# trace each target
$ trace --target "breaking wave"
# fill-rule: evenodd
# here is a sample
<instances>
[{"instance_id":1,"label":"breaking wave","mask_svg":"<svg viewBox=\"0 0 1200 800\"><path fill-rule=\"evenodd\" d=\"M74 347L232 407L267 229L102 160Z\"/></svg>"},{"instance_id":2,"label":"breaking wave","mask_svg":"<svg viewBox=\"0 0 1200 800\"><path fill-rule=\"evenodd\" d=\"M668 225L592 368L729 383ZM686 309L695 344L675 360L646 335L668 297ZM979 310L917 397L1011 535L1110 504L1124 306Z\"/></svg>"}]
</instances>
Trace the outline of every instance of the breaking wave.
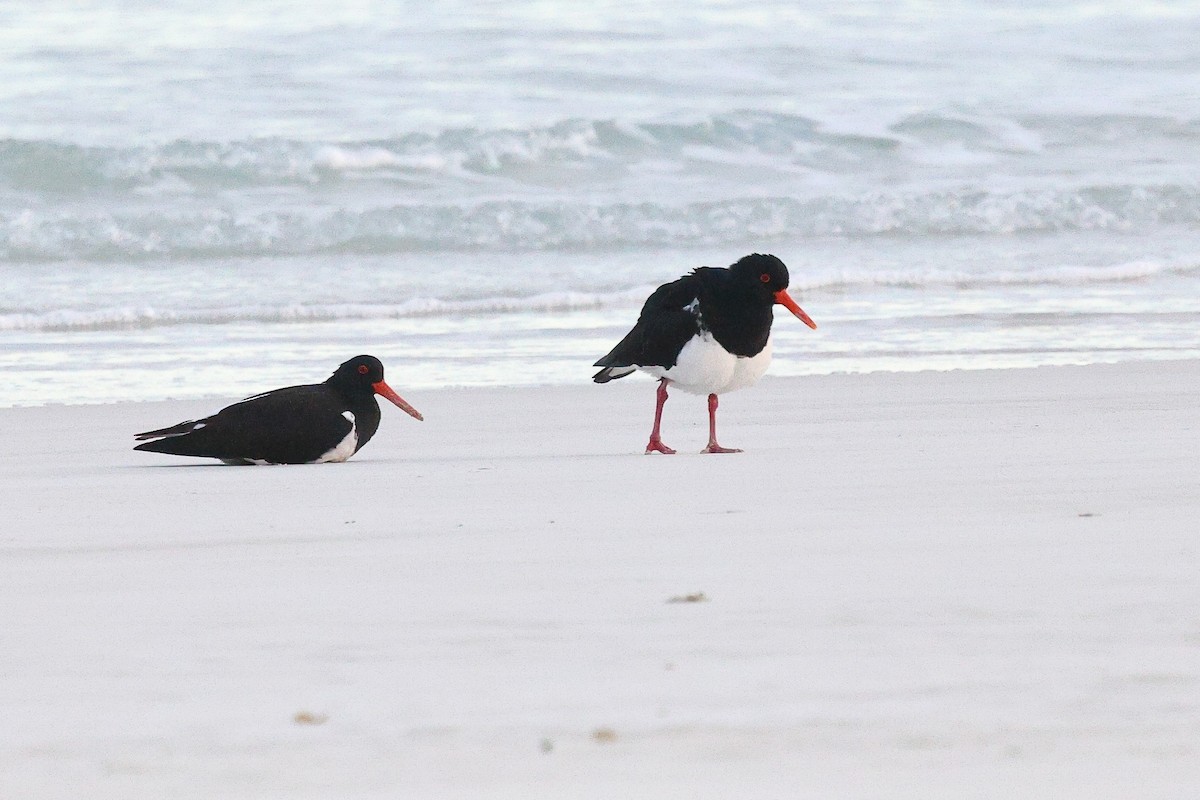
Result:
<instances>
[{"instance_id":1,"label":"breaking wave","mask_svg":"<svg viewBox=\"0 0 1200 800\"><path fill-rule=\"evenodd\" d=\"M928 165L931 152L948 162L965 154L1021 157L1091 146L1111 146L1113 142L1192 149L1200 142L1200 121L1124 115L1025 115L1012 118L940 112L915 113L870 131L836 131L809 117L739 109L688 122L638 122L615 120L568 119L552 125L507 129L461 128L360 141L313 141L270 138L229 141L177 141L136 146L96 146L41 140L0 139L0 188L56 194L105 190L157 193L318 185L371 179L416 187L435 180L512 178L540 184L574 184L590 170L603 177L648 165L702 169L707 164L746 166L794 175L814 171L840 175L881 166Z\"/></svg>"},{"instance_id":2,"label":"breaking wave","mask_svg":"<svg viewBox=\"0 0 1200 800\"><path fill-rule=\"evenodd\" d=\"M546 293L524 298L487 298L452 300L420 298L390 304L254 305L204 309L162 309L149 306L79 311L58 310L42 313L0 314L0 330L57 331L95 331L187 325L219 325L247 322L284 324L335 321L573 311L625 305L644 299L648 286L634 291L594 294L575 292Z\"/></svg>"},{"instance_id":3,"label":"breaking wave","mask_svg":"<svg viewBox=\"0 0 1200 800\"><path fill-rule=\"evenodd\" d=\"M530 179L538 183L558 177L574 182L586 168L604 174L642 164L743 160L766 155L777 169L801 166L833 168L895 150L910 134L871 136L829 132L807 117L756 112L731 112L688 123L638 123L609 120L570 119L549 126L514 129L451 129L433 133L414 133L381 140L315 142L274 138L224 142L186 140L134 147L88 146L48 141L0 140L0 185L34 192L63 193L114 190L172 191L331 184L371 179L403 185L443 179ZM988 146L992 135L984 132L979 139L980 146Z\"/></svg>"},{"instance_id":4,"label":"breaking wave","mask_svg":"<svg viewBox=\"0 0 1200 800\"><path fill-rule=\"evenodd\" d=\"M0 140L0 261L123 260L252 257L485 249L528 250L706 245L735 241L775 241L820 236L963 235L1083 230L1130 231L1147 226L1200 224L1200 184L1190 176L1143 169L1135 154L1153 149L1188 159L1200 143L1200 121L1113 115L1029 115L1011 118L932 112L913 114L862 132L835 131L804 116L738 110L683 123L572 119L548 126L510 129L461 128L361 141L244 140L172 142L134 146L97 146L38 140ZM1121 157L1131 161L1118 170L1103 169Z\"/></svg>"},{"instance_id":5,"label":"breaking wave","mask_svg":"<svg viewBox=\"0 0 1200 800\"><path fill-rule=\"evenodd\" d=\"M1145 186L1113 185L1069 189L1025 190L1012 193L974 190L801 199L789 197L746 198L681 204L496 201L465 207L454 205L402 205L357 211L275 210L242 215L216 208L199 213L154 209L140 212L38 211L0 212L0 261L48 261L79 259L99 261L418 252L473 249L536 250L708 245L732 241L770 242L829 236L979 235L1069 231L1132 231L1152 225L1200 225L1200 187L1176 184Z\"/></svg>"},{"instance_id":6,"label":"breaking wave","mask_svg":"<svg viewBox=\"0 0 1200 800\"><path fill-rule=\"evenodd\" d=\"M646 285L613 292L545 292L524 297L420 298L371 303L289 304L279 305L261 304L207 308L122 307L90 310L53 310L41 312L0 313L0 331L36 331L51 332L144 329L190 325L221 325L242 323L285 324L353 320L358 321L434 317L463 317L512 314L538 314L640 306L654 286ZM976 288L1048 285L1081 286L1151 279L1166 275L1200 275L1200 263L1138 262L1100 267L1065 266L1024 271L994 271L978 274L948 270L855 272L832 270L805 271L793 277L792 288L796 293L882 288Z\"/></svg>"}]
</instances>

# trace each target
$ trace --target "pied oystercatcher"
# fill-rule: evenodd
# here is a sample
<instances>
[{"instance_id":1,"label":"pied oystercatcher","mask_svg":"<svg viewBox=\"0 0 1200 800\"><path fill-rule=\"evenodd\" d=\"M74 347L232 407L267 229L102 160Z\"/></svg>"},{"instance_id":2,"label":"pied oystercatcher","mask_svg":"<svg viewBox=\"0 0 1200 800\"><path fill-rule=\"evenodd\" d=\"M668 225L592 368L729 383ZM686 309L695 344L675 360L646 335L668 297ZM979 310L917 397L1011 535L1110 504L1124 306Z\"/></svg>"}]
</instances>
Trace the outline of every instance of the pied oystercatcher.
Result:
<instances>
[{"instance_id":1,"label":"pied oystercatcher","mask_svg":"<svg viewBox=\"0 0 1200 800\"><path fill-rule=\"evenodd\" d=\"M654 422L646 452L675 453L663 443L660 434L661 415L667 396L668 384L690 393L708 395L709 441L704 453L741 452L716 443L716 415L718 395L753 384L768 368L772 351L770 336L774 304L781 304L814 330L817 324L798 306L786 291L790 278L785 264L774 255L750 254L727 268L701 267L679 279L658 287L646 301L636 324L614 349L594 364L603 368L592 379L602 384L640 370L660 379Z\"/></svg>"},{"instance_id":2,"label":"pied oystercatcher","mask_svg":"<svg viewBox=\"0 0 1200 800\"><path fill-rule=\"evenodd\" d=\"M367 443L376 432L382 415L374 394L381 395L418 420L424 417L386 384L382 362L370 355L360 355L345 362L323 383L282 388L256 395L227 407L211 416L136 435L137 440L148 440L133 449L175 455L217 458L229 464L296 464L346 461Z\"/></svg>"}]
</instances>

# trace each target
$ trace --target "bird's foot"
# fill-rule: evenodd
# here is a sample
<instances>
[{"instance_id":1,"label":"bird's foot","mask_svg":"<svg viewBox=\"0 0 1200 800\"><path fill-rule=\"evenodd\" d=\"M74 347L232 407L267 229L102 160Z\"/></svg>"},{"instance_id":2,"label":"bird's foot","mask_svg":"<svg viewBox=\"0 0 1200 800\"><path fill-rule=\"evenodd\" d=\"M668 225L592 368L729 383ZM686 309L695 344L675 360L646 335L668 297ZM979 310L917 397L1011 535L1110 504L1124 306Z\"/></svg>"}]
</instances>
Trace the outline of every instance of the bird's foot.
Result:
<instances>
[{"instance_id":1,"label":"bird's foot","mask_svg":"<svg viewBox=\"0 0 1200 800\"><path fill-rule=\"evenodd\" d=\"M740 449L734 448L726 448L721 446L714 441L711 441L706 448L701 451L703 453L715 453L719 454L724 453L739 453L744 452Z\"/></svg>"},{"instance_id":2,"label":"bird's foot","mask_svg":"<svg viewBox=\"0 0 1200 800\"><path fill-rule=\"evenodd\" d=\"M652 437L649 442L645 451L645 454L649 454L653 452L657 452L665 454L676 454L675 450L668 447L658 437Z\"/></svg>"}]
</instances>

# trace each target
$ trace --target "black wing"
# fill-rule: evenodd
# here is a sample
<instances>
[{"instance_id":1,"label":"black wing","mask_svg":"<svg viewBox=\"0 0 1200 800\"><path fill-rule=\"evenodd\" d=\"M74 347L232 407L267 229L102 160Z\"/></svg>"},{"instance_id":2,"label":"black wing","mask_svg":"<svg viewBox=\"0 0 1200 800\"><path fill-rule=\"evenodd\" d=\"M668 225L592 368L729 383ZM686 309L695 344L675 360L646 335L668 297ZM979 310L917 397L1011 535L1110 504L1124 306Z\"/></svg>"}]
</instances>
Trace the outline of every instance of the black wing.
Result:
<instances>
[{"instance_id":1,"label":"black wing","mask_svg":"<svg viewBox=\"0 0 1200 800\"><path fill-rule=\"evenodd\" d=\"M606 367L592 378L601 383L629 374L637 366L673 367L683 346L701 330L701 322L697 307L702 284L698 273L694 273L661 286L647 299L637 322L625 337L607 354L596 362L595 366Z\"/></svg>"},{"instance_id":2,"label":"black wing","mask_svg":"<svg viewBox=\"0 0 1200 800\"><path fill-rule=\"evenodd\" d=\"M188 420L169 427L141 433L135 434L135 439L139 441L169 436L176 436L190 432L204 421L192 420Z\"/></svg>"},{"instance_id":3,"label":"black wing","mask_svg":"<svg viewBox=\"0 0 1200 800\"><path fill-rule=\"evenodd\" d=\"M324 385L307 385L283 388L252 397L227 407L210 417L138 435L139 440L158 435L166 437L138 445L134 449L178 455L216 458L224 460L259 460L274 463L305 463L315 460L341 442L352 428L352 423L340 413L336 400Z\"/></svg>"}]
</instances>

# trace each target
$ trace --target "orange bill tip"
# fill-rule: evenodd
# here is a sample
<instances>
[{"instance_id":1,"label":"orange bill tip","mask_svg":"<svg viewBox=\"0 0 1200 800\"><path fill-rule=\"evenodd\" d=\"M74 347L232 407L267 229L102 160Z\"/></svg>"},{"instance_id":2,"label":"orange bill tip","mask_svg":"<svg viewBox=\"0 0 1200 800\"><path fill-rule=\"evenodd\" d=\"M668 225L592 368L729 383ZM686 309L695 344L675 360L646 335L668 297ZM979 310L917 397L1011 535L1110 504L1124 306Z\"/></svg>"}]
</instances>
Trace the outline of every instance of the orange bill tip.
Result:
<instances>
[{"instance_id":1,"label":"orange bill tip","mask_svg":"<svg viewBox=\"0 0 1200 800\"><path fill-rule=\"evenodd\" d=\"M816 329L817 325L808 314L804 312L785 290L782 289L774 294L775 302L785 307L799 319L812 329Z\"/></svg>"},{"instance_id":2,"label":"orange bill tip","mask_svg":"<svg viewBox=\"0 0 1200 800\"><path fill-rule=\"evenodd\" d=\"M423 421L423 416L412 406L402 398L383 381L372 384L372 388L376 393L385 398L417 420Z\"/></svg>"}]
</instances>

